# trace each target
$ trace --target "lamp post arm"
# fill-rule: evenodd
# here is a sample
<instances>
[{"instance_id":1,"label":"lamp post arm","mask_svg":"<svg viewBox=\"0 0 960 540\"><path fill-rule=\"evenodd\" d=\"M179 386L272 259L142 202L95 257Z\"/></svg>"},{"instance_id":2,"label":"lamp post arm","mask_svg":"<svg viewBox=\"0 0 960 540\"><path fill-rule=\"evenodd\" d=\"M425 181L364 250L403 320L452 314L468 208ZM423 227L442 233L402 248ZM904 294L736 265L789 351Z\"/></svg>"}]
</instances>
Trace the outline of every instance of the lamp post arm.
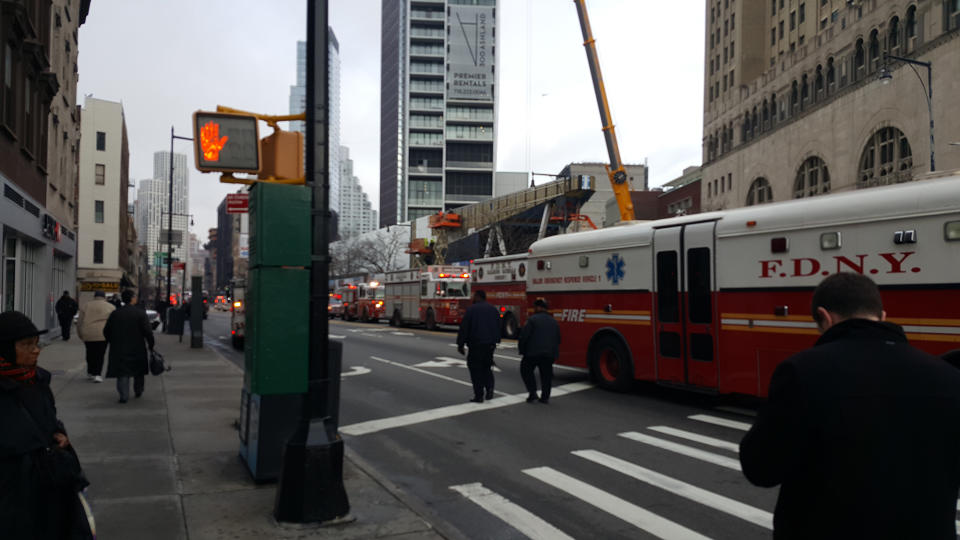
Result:
<instances>
[{"instance_id":1,"label":"lamp post arm","mask_svg":"<svg viewBox=\"0 0 960 540\"><path fill-rule=\"evenodd\" d=\"M934 118L932 108L932 63L912 59L900 56L885 53L885 59L892 59L909 64L920 81L923 86L923 79L913 66L921 66L927 69L926 95L928 104L929 122L930 152L930 171L935 172L935 154L934 131Z\"/></svg>"}]
</instances>

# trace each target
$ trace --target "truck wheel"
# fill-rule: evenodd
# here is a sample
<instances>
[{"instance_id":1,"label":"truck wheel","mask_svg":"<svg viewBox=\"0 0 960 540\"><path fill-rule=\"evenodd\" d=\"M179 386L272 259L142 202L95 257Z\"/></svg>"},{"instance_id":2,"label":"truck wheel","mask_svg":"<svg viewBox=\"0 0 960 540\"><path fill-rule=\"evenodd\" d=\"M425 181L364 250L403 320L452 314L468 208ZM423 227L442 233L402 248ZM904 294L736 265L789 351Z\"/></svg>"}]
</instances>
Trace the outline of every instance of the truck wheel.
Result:
<instances>
[{"instance_id":1,"label":"truck wheel","mask_svg":"<svg viewBox=\"0 0 960 540\"><path fill-rule=\"evenodd\" d=\"M519 335L519 325L515 317L511 314L504 315L503 324L503 337L511 339L516 339Z\"/></svg>"},{"instance_id":2,"label":"truck wheel","mask_svg":"<svg viewBox=\"0 0 960 540\"><path fill-rule=\"evenodd\" d=\"M426 329L432 331L437 329L437 325L435 317L433 310L428 310L426 317L425 323Z\"/></svg>"},{"instance_id":3,"label":"truck wheel","mask_svg":"<svg viewBox=\"0 0 960 540\"><path fill-rule=\"evenodd\" d=\"M400 327L402 323L401 315L400 315L399 311L395 311L391 319L390 320L390 326L396 327Z\"/></svg>"},{"instance_id":4,"label":"truck wheel","mask_svg":"<svg viewBox=\"0 0 960 540\"><path fill-rule=\"evenodd\" d=\"M633 380L632 363L626 348L619 338L609 335L599 338L590 350L589 365L592 379L603 388L620 392L626 391L631 387Z\"/></svg>"}]
</instances>

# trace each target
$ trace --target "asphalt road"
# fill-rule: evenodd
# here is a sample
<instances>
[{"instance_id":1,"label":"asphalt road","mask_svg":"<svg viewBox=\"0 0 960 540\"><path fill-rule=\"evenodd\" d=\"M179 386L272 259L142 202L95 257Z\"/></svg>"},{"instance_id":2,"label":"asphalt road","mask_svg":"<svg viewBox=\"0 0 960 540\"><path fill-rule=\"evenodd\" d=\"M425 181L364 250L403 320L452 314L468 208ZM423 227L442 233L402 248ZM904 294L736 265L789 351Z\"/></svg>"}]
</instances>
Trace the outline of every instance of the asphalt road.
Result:
<instances>
[{"instance_id":1,"label":"asphalt road","mask_svg":"<svg viewBox=\"0 0 960 540\"><path fill-rule=\"evenodd\" d=\"M454 347L455 333L335 321L330 324L330 336L344 342L340 429L347 444L440 519L470 539L569 538L770 538L776 491L752 487L740 474L736 446L753 417L751 407L646 384L623 395L591 387L584 372L558 368L550 404L526 403L515 342L504 341L495 358L497 397L480 405L467 402L473 396L465 363Z\"/></svg>"},{"instance_id":2,"label":"asphalt road","mask_svg":"<svg viewBox=\"0 0 960 540\"><path fill-rule=\"evenodd\" d=\"M211 347L241 368L244 368L244 354L242 350L233 349L231 342L230 325L230 311L219 311L211 308L208 314L208 318L203 323L204 341L206 345Z\"/></svg>"}]
</instances>

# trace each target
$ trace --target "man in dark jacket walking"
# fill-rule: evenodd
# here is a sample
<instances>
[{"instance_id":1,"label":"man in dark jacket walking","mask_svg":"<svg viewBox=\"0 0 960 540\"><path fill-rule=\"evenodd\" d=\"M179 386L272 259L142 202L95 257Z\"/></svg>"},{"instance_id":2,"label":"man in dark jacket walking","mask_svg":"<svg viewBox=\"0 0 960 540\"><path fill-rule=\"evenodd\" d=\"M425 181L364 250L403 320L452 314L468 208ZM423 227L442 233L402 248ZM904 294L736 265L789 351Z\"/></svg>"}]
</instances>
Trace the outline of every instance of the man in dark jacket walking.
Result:
<instances>
[{"instance_id":1,"label":"man in dark jacket walking","mask_svg":"<svg viewBox=\"0 0 960 540\"><path fill-rule=\"evenodd\" d=\"M132 290L124 290L121 296L124 306L110 314L103 331L105 337L109 344L109 363L107 371L107 378L116 378L119 397L118 403L126 403L129 398L129 380L133 377L135 397L140 398L144 390L145 376L148 370L147 355L147 347L152 350L154 346L154 337L145 311L136 305L137 298Z\"/></svg>"},{"instance_id":2,"label":"man in dark jacket walking","mask_svg":"<svg viewBox=\"0 0 960 540\"><path fill-rule=\"evenodd\" d=\"M58 317L58 321L61 327L62 340L69 340L70 336L70 330L73 320L74 315L78 313L78 303L69 295L69 291L64 291L62 296L55 305L55 311Z\"/></svg>"},{"instance_id":3,"label":"man in dark jacket walking","mask_svg":"<svg viewBox=\"0 0 960 540\"><path fill-rule=\"evenodd\" d=\"M533 369L538 368L540 373L541 393L539 399L540 403L548 403L551 389L553 373L553 364L559 355L559 344L561 340L559 326L554 318L548 311L548 305L544 299L537 299L534 303L535 312L527 321L520 334L518 344L518 350L522 357L520 368L521 377L528 391L527 403L530 403L538 399L536 381Z\"/></svg>"},{"instance_id":4,"label":"man in dark jacket walking","mask_svg":"<svg viewBox=\"0 0 960 540\"><path fill-rule=\"evenodd\" d=\"M467 355L467 365L469 370L474 391L474 398L469 401L483 403L484 397L489 400L494 397L493 355L496 345L500 342L501 328L500 317L496 308L486 302L486 295L484 291L479 290L474 293L474 302L467 310L460 324L457 339L458 352L464 355L464 344L470 349Z\"/></svg>"},{"instance_id":5,"label":"man in dark jacket walking","mask_svg":"<svg viewBox=\"0 0 960 540\"><path fill-rule=\"evenodd\" d=\"M776 367L770 383L768 400L739 446L742 470L749 481L763 487L781 486L774 516L774 539L922 538L955 539L956 505L960 476L960 372L942 360L910 346L901 327L886 322L878 287L864 275L841 273L826 278L813 293L812 312L821 334L814 347L793 356Z\"/></svg>"}]
</instances>

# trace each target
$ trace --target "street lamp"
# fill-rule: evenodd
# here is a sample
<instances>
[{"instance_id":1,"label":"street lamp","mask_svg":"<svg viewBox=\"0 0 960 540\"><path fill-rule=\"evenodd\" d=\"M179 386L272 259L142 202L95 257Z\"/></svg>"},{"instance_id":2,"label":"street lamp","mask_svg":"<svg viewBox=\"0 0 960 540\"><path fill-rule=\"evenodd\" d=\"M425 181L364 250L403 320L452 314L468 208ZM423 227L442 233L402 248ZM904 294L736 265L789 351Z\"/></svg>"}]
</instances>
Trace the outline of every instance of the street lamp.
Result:
<instances>
[{"instance_id":1,"label":"street lamp","mask_svg":"<svg viewBox=\"0 0 960 540\"><path fill-rule=\"evenodd\" d=\"M889 83L892 79L892 75L888 67L888 59L894 59L909 64L919 80L922 87L924 87L924 82L918 71L914 66L921 66L927 68L927 81L925 87L928 107L929 117L930 155L930 172L935 171L934 148L934 118L932 110L932 66L931 62L920 61L890 54L884 53L884 61L878 77L881 83L885 85Z\"/></svg>"},{"instance_id":2,"label":"street lamp","mask_svg":"<svg viewBox=\"0 0 960 540\"><path fill-rule=\"evenodd\" d=\"M171 126L171 131L170 152L169 157L170 163L169 178L168 201L167 257L166 265L167 269L167 284L165 301L169 303L170 299L172 274L171 270L172 264L172 219L173 215L172 211L173 191L174 153L174 139L193 141L193 138L174 135L174 126Z\"/></svg>"}]
</instances>

